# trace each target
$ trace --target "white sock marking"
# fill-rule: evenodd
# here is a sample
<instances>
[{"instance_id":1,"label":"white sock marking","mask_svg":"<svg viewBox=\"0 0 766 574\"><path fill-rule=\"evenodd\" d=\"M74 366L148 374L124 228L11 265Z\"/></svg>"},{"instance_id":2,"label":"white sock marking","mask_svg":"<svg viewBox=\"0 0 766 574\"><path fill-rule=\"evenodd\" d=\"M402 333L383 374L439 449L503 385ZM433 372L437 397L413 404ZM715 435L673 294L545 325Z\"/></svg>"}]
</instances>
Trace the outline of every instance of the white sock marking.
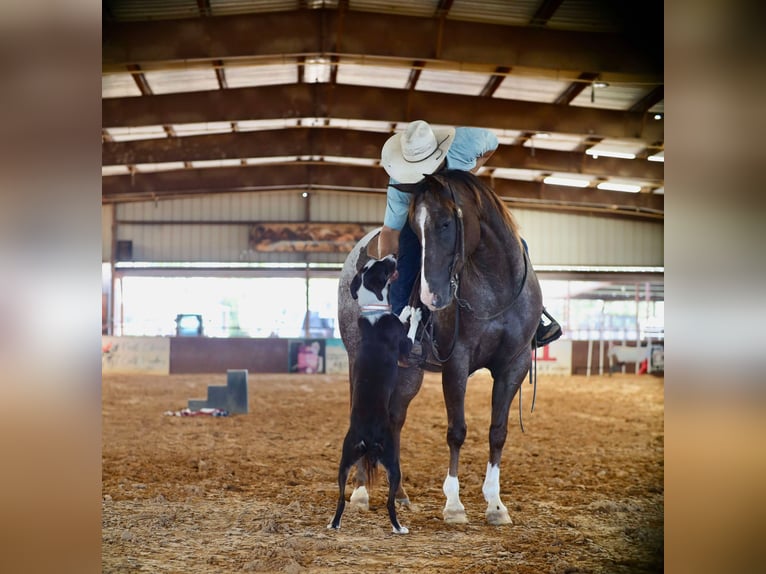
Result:
<instances>
[{"instance_id":1,"label":"white sock marking","mask_svg":"<svg viewBox=\"0 0 766 574\"><path fill-rule=\"evenodd\" d=\"M432 309L433 295L426 279L424 270L426 249L425 226L427 219L427 213L424 207L420 206L417 211L415 219L418 226L421 232L420 234L422 238L421 251L421 290L420 297L422 302L428 307Z\"/></svg>"},{"instance_id":2,"label":"white sock marking","mask_svg":"<svg viewBox=\"0 0 766 574\"><path fill-rule=\"evenodd\" d=\"M459 496L459 481L457 477L453 477L448 474L443 484L443 491L447 499L444 510L447 511L457 511L464 512L464 507L460 501Z\"/></svg>"}]
</instances>

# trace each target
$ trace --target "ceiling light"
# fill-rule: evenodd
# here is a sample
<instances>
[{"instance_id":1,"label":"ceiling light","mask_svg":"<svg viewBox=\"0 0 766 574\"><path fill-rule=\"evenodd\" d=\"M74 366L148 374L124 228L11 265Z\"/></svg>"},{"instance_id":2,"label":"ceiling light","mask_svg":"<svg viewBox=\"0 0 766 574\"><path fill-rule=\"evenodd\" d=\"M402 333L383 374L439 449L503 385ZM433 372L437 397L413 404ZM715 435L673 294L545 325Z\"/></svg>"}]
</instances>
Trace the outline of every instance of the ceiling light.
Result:
<instances>
[{"instance_id":1,"label":"ceiling light","mask_svg":"<svg viewBox=\"0 0 766 574\"><path fill-rule=\"evenodd\" d=\"M586 154L597 158L600 156L617 158L626 159L635 159L635 154L631 153L621 152L606 150L596 150L593 148L586 150Z\"/></svg>"},{"instance_id":2,"label":"ceiling light","mask_svg":"<svg viewBox=\"0 0 766 574\"><path fill-rule=\"evenodd\" d=\"M610 182L602 182L597 185L597 188L601 190L605 190L621 192L636 193L641 190L641 186L633 184L622 184Z\"/></svg>"},{"instance_id":3,"label":"ceiling light","mask_svg":"<svg viewBox=\"0 0 766 574\"><path fill-rule=\"evenodd\" d=\"M657 113L652 117L656 120L658 120L662 119L662 114Z\"/></svg>"},{"instance_id":4,"label":"ceiling light","mask_svg":"<svg viewBox=\"0 0 766 574\"><path fill-rule=\"evenodd\" d=\"M568 178L552 176L548 176L543 180L545 184L556 185L583 188L589 186L589 180Z\"/></svg>"},{"instance_id":5,"label":"ceiling light","mask_svg":"<svg viewBox=\"0 0 766 574\"><path fill-rule=\"evenodd\" d=\"M550 138L551 136L551 134L547 132L540 132L533 134L533 136L531 137L538 138Z\"/></svg>"},{"instance_id":6,"label":"ceiling light","mask_svg":"<svg viewBox=\"0 0 766 574\"><path fill-rule=\"evenodd\" d=\"M652 155L648 157L647 158L648 161L659 162L664 162L664 152L660 152L660 153Z\"/></svg>"},{"instance_id":7,"label":"ceiling light","mask_svg":"<svg viewBox=\"0 0 766 574\"><path fill-rule=\"evenodd\" d=\"M304 191L301 195L303 198L307 198L309 194L307 194L309 193Z\"/></svg>"},{"instance_id":8,"label":"ceiling light","mask_svg":"<svg viewBox=\"0 0 766 574\"><path fill-rule=\"evenodd\" d=\"M604 81L594 81L591 85L595 88L604 88L609 87L609 83L608 83Z\"/></svg>"}]
</instances>

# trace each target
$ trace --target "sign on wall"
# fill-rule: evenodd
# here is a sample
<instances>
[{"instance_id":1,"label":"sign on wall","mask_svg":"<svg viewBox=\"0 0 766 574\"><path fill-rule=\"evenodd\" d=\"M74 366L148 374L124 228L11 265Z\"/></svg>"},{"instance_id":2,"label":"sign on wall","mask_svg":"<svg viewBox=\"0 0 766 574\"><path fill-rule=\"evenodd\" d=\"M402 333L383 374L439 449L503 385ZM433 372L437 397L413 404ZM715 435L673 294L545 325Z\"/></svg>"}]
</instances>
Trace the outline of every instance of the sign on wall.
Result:
<instances>
[{"instance_id":1,"label":"sign on wall","mask_svg":"<svg viewBox=\"0 0 766 574\"><path fill-rule=\"evenodd\" d=\"M326 344L324 339L295 339L288 342L288 372L310 374L325 373L325 350Z\"/></svg>"},{"instance_id":2,"label":"sign on wall","mask_svg":"<svg viewBox=\"0 0 766 574\"><path fill-rule=\"evenodd\" d=\"M349 371L348 355L341 339L326 339L326 374L338 374L347 375Z\"/></svg>"},{"instance_id":3,"label":"sign on wall","mask_svg":"<svg viewBox=\"0 0 766 574\"><path fill-rule=\"evenodd\" d=\"M537 371L538 375L561 375L568 376L572 374L572 341L559 339L541 349L537 349Z\"/></svg>"},{"instance_id":4,"label":"sign on wall","mask_svg":"<svg viewBox=\"0 0 766 574\"><path fill-rule=\"evenodd\" d=\"M356 244L367 232L366 228L362 225L350 223L261 223L251 227L249 231L249 248L254 251L267 252L324 252L345 253L350 252Z\"/></svg>"},{"instance_id":5,"label":"sign on wall","mask_svg":"<svg viewBox=\"0 0 766 574\"><path fill-rule=\"evenodd\" d=\"M170 358L170 339L165 337L124 337L102 336L102 373L132 373L169 374Z\"/></svg>"}]
</instances>

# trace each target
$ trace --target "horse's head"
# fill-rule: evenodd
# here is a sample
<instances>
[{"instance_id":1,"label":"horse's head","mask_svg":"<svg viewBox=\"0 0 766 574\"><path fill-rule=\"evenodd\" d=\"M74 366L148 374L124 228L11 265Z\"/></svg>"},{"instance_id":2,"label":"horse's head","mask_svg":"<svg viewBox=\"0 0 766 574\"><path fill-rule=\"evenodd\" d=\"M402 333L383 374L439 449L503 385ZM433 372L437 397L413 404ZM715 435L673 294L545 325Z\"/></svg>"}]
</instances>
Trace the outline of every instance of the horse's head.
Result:
<instances>
[{"instance_id":1,"label":"horse's head","mask_svg":"<svg viewBox=\"0 0 766 574\"><path fill-rule=\"evenodd\" d=\"M479 235L476 211L462 196L461 192L453 187L455 183L452 177L455 172L444 172L443 174L427 175L423 181L405 186L396 186L405 191L413 193L413 201L410 208L410 225L420 240L422 252L420 299L431 310L443 309L451 303L457 286L457 275L463 267L466 255L477 245Z\"/></svg>"}]
</instances>

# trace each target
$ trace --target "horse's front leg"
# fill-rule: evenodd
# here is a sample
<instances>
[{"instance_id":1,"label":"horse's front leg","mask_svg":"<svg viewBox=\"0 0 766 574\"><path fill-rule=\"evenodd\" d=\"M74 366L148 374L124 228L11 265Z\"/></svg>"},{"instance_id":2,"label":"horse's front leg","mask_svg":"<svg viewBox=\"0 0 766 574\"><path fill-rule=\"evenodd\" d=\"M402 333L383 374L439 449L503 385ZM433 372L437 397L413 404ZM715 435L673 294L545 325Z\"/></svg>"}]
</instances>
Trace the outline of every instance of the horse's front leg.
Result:
<instances>
[{"instance_id":1,"label":"horse's front leg","mask_svg":"<svg viewBox=\"0 0 766 574\"><path fill-rule=\"evenodd\" d=\"M448 523L467 523L468 519L463 505L459 496L459 488L458 471L460 450L464 442L467 430L465 421L464 406L467 377L460 375L445 367L442 377L442 383L448 421L447 440L450 452L450 459L448 473L443 485L443 491L446 497L446 502L443 511L444 520Z\"/></svg>"},{"instance_id":2,"label":"horse's front leg","mask_svg":"<svg viewBox=\"0 0 766 574\"><path fill-rule=\"evenodd\" d=\"M514 396L519 390L528 370L528 364L521 360L510 368L506 368L501 372L493 372L492 409L492 415L489 433L489 458L482 492L487 503L486 518L489 524L495 525L512 524L510 516L500 497L500 464L503 450L507 435L507 429L510 406Z\"/></svg>"}]
</instances>

